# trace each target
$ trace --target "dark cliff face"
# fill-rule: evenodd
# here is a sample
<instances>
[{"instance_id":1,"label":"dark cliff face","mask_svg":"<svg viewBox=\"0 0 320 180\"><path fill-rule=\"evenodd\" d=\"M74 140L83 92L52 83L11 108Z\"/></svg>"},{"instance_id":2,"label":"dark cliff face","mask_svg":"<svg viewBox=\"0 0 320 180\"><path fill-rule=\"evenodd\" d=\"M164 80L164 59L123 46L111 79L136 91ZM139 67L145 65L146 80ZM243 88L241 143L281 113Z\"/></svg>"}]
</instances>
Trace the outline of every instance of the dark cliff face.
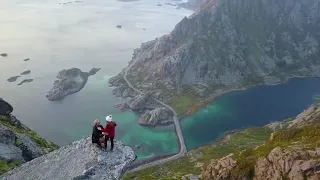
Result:
<instances>
[{"instance_id":1,"label":"dark cliff face","mask_svg":"<svg viewBox=\"0 0 320 180\"><path fill-rule=\"evenodd\" d=\"M179 94L188 89L193 89L199 97L205 97L218 91L258 84L273 84L283 82L290 77L305 76L320 76L319 64L320 60L319 48L320 34L320 0L299 1L295 0L235 0L210 0L205 2L199 10L189 18L184 18L174 29L171 33L141 46L134 54L132 63L136 62L128 72L128 78L138 88L142 90L160 91L169 95Z\"/></svg>"}]
</instances>

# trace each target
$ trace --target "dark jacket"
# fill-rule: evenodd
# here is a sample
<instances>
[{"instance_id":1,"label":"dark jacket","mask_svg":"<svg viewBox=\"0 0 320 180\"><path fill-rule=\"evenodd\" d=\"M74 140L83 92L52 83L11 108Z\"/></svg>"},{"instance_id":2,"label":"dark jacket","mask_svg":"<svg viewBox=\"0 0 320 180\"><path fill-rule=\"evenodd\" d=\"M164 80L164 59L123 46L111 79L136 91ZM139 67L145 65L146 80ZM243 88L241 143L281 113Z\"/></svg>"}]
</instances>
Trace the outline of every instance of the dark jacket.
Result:
<instances>
[{"instance_id":1,"label":"dark jacket","mask_svg":"<svg viewBox=\"0 0 320 180\"><path fill-rule=\"evenodd\" d=\"M103 126L101 125L98 126L102 129L100 130L99 131L96 125L93 126L92 139L92 143L98 143L99 142L99 138L103 136L102 131L101 131L103 128Z\"/></svg>"},{"instance_id":2,"label":"dark jacket","mask_svg":"<svg viewBox=\"0 0 320 180\"><path fill-rule=\"evenodd\" d=\"M115 129L117 125L116 122L112 121L113 122L108 122L105 129L102 131L106 132L108 137L113 138L114 138L115 134Z\"/></svg>"}]
</instances>

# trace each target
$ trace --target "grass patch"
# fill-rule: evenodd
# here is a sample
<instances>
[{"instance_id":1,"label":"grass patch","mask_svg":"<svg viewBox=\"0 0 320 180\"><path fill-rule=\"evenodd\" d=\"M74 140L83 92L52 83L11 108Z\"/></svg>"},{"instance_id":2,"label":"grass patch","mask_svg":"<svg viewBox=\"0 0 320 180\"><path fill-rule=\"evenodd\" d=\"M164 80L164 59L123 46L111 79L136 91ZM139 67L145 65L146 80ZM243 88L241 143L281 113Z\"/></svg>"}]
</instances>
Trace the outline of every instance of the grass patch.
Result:
<instances>
[{"instance_id":1,"label":"grass patch","mask_svg":"<svg viewBox=\"0 0 320 180\"><path fill-rule=\"evenodd\" d=\"M205 146L195 150L191 151L189 155L174 161L169 162L165 164L156 166L140 171L128 174L122 179L126 180L130 180L134 179L141 180L160 180L179 179L183 176L187 174L192 174L199 175L202 170L201 166L196 166L202 163L204 167L213 159L221 158L231 153L236 153L249 148L253 148L257 146L262 144L269 139L270 135L273 132L268 128L253 128L245 131L234 134L228 139L215 145L211 145Z\"/></svg>"},{"instance_id":2,"label":"grass patch","mask_svg":"<svg viewBox=\"0 0 320 180\"><path fill-rule=\"evenodd\" d=\"M320 147L320 125L314 125L312 126L308 126L303 128L295 129L289 129L280 131L274 134L273 139L269 141L265 144L255 149L249 149L237 154L236 157L237 163L237 167L232 171L233 175L243 177L254 172L254 166L259 157L267 157L270 151L276 147L287 148L296 148L294 147L305 149L303 150L313 149L316 147Z\"/></svg>"},{"instance_id":3,"label":"grass patch","mask_svg":"<svg viewBox=\"0 0 320 180\"><path fill-rule=\"evenodd\" d=\"M174 96L172 100L171 101L170 106L176 111L178 115L185 115L188 113L189 109L189 107L195 104L199 101L198 97L196 96L196 92L190 89L191 90L186 90L185 92L181 93L178 95Z\"/></svg>"},{"instance_id":4,"label":"grass patch","mask_svg":"<svg viewBox=\"0 0 320 180\"><path fill-rule=\"evenodd\" d=\"M7 172L15 168L16 167L20 166L22 164L19 162L10 162L0 161L0 176L6 172Z\"/></svg>"}]
</instances>

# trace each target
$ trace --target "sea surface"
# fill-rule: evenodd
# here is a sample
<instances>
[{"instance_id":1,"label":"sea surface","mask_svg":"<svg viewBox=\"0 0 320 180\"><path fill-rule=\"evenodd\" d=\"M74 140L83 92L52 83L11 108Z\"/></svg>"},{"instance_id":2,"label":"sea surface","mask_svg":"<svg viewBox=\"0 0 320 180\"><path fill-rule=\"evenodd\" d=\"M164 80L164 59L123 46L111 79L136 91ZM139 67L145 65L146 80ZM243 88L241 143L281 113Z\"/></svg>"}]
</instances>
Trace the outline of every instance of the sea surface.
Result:
<instances>
[{"instance_id":1,"label":"sea surface","mask_svg":"<svg viewBox=\"0 0 320 180\"><path fill-rule=\"evenodd\" d=\"M130 112L122 113L112 106L123 101L113 96L108 85L108 79L116 74L126 67L132 56L133 50L140 47L141 43L148 41L169 33L179 21L194 12L184 9L178 9L165 3L174 1L166 0L153 1L144 0L129 2L123 2L115 0L84 0L80 1L68 0L0 0L0 53L9 53L7 58L0 57L0 96L12 104L14 108L14 115L28 126L36 131L46 138L60 145L65 145L91 134L93 120L97 118L105 124L105 116L112 114L114 118L119 124L116 138L121 140L125 143L134 146L143 144L138 155L141 159L156 155L161 155L178 151L178 146L172 126L154 129L143 128L138 125L135 114ZM103 68L95 75L90 77L84 89L77 93L66 98L59 102L49 102L44 95L50 90L58 72L63 69L77 67L84 71L88 71L93 67ZM9 77L18 75L25 70L31 70L30 74L19 78L16 82L10 83L6 81ZM17 83L26 78L35 79L32 83L17 86ZM22 61L27 58L31 59L26 62ZM157 6L159 1L163 6ZM119 24L123 28L116 28Z\"/></svg>"},{"instance_id":2,"label":"sea surface","mask_svg":"<svg viewBox=\"0 0 320 180\"><path fill-rule=\"evenodd\" d=\"M112 114L118 124L116 138L133 147L141 146L136 151L140 160L146 159L156 156L177 153L179 148L173 126L160 127L152 129L139 126L134 112L121 112L112 106L124 100L112 96L112 89L108 84L108 80L126 67L131 58L134 48L138 48L141 43L169 33L182 18L192 14L190 10L180 9L163 4L171 0L160 1L163 5L157 7L158 1L143 0L130 2L99 0L69 1L47 0L1 0L0 5L0 53L9 53L7 58L0 57L0 96L12 104L14 108L14 115L24 123L44 137L62 146L90 135L94 119L100 119L105 125L105 116ZM188 149L192 149L216 140L231 130L255 126L260 126L276 120L281 120L295 116L314 102L314 96L320 94L320 79L314 78L291 80L283 85L255 87L249 90L229 93L192 116L181 121ZM57 102L49 102L44 95L50 90L58 72L63 69L77 67L87 72L93 67L103 68L95 75L90 77L84 89L77 93ZM12 76L18 75L25 70L32 70L31 74L19 78L17 82L10 83L6 80ZM15 85L25 78L33 78L34 82L20 86ZM30 58L30 61L24 62L24 58ZM121 25L121 29L115 27Z\"/></svg>"}]
</instances>

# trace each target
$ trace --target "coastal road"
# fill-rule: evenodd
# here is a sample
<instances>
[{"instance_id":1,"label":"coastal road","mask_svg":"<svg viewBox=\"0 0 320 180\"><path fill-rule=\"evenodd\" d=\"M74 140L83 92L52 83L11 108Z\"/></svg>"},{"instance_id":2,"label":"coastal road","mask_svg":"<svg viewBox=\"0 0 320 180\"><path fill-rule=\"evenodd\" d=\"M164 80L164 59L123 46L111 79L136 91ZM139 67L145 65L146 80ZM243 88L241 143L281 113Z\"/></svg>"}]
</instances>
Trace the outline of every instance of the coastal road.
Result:
<instances>
[{"instance_id":1,"label":"coastal road","mask_svg":"<svg viewBox=\"0 0 320 180\"><path fill-rule=\"evenodd\" d=\"M133 169L132 169L128 172L133 172L137 171L167 162L172 160L177 159L184 156L187 152L187 151L180 123L176 113L174 109L165 103L157 99L153 98L155 101L159 103L165 107L169 109L174 113L173 120L175 128L176 133L178 138L179 144L180 149L178 154L162 159L151 162L144 164L142 164ZM134 59L133 61L126 69L123 76L124 79L130 88L131 88L135 91L141 94L145 94L143 92L137 89L129 82L127 78L127 74L128 72L135 63L136 62Z\"/></svg>"}]
</instances>

